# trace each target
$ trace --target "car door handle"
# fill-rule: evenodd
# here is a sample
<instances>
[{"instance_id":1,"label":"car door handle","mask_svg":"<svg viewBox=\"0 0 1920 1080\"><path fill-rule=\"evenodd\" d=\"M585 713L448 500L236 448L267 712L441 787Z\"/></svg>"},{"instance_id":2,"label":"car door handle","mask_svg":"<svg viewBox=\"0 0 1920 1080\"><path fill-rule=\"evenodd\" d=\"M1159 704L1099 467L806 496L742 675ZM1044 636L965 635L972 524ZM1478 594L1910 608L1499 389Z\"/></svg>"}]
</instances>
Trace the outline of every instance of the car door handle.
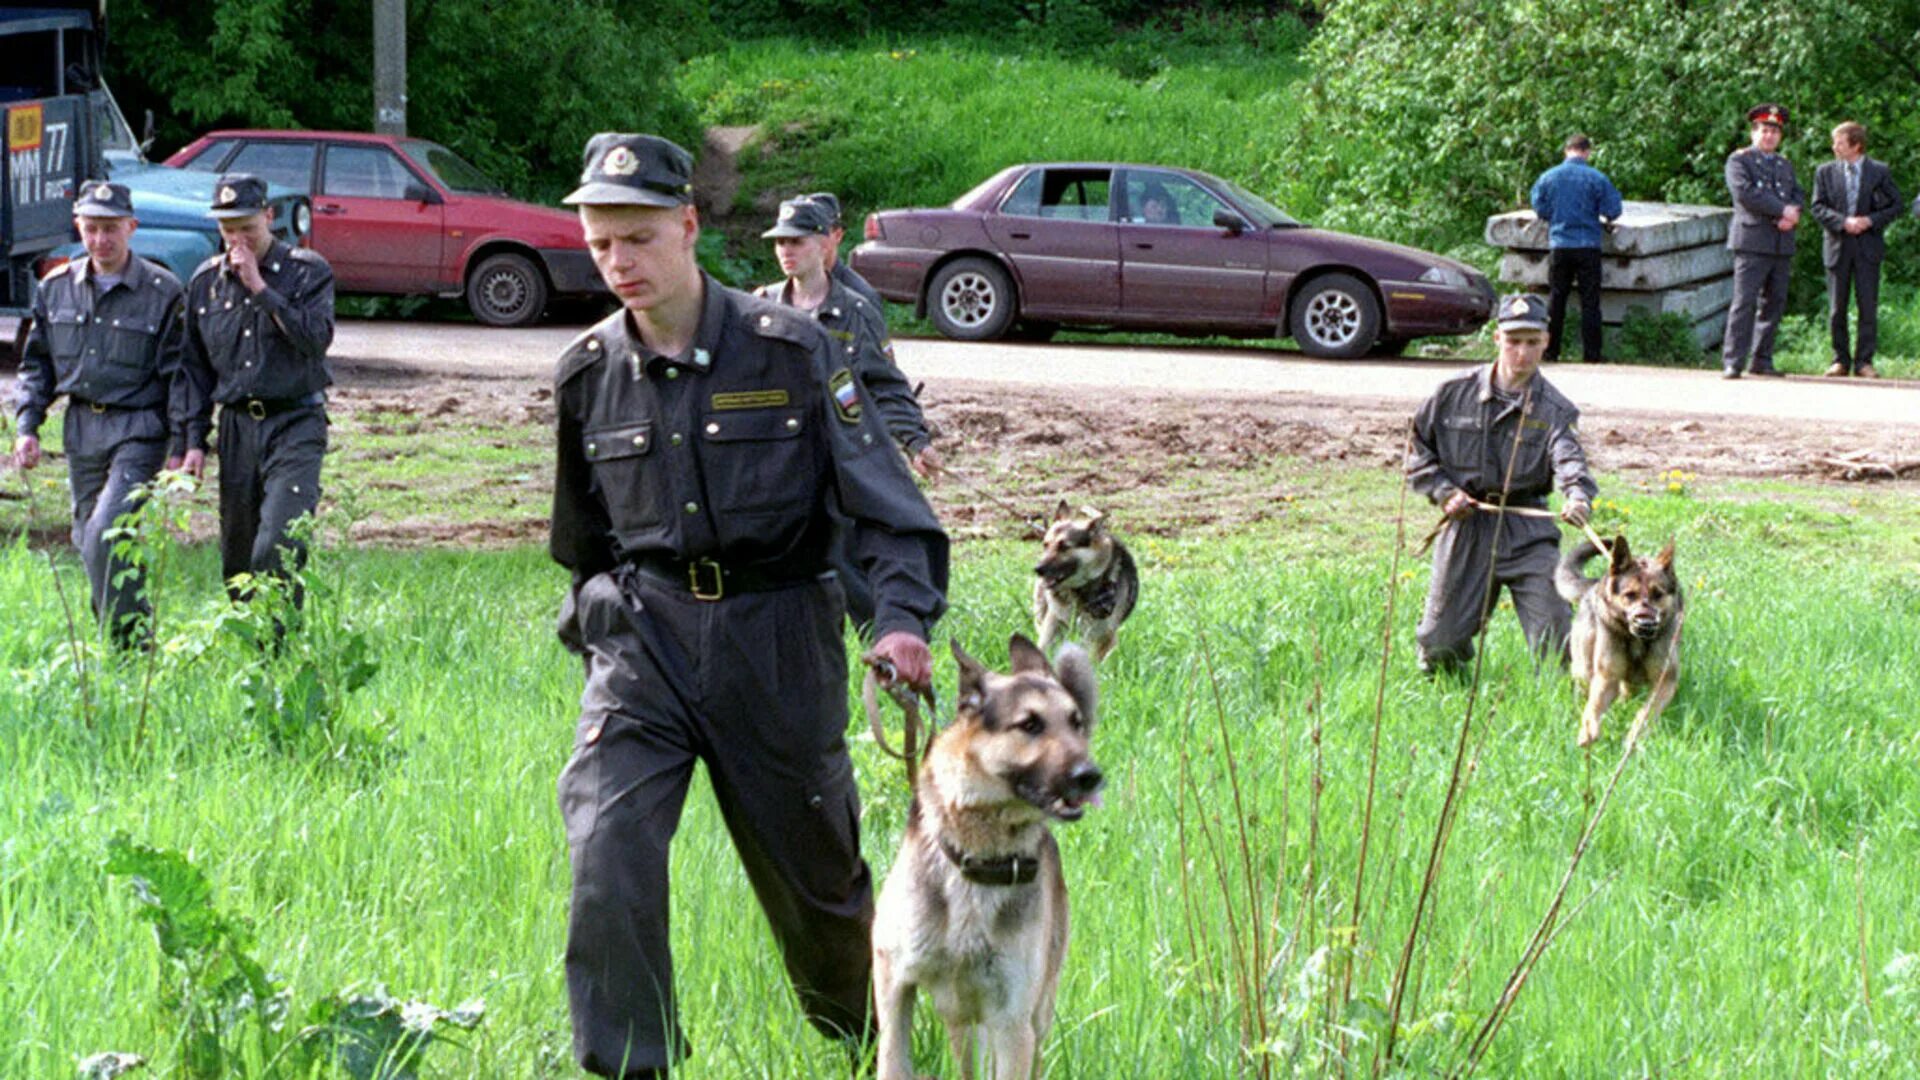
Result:
<instances>
[{"instance_id":1,"label":"car door handle","mask_svg":"<svg viewBox=\"0 0 1920 1080\"><path fill-rule=\"evenodd\" d=\"M336 204L323 204L314 208L317 213L328 215L337 215L346 213L346 208Z\"/></svg>"},{"instance_id":2,"label":"car door handle","mask_svg":"<svg viewBox=\"0 0 1920 1080\"><path fill-rule=\"evenodd\" d=\"M1136 242L1134 245L1135 248L1143 250L1149 250L1153 249L1153 244L1149 242Z\"/></svg>"},{"instance_id":3,"label":"car door handle","mask_svg":"<svg viewBox=\"0 0 1920 1080\"><path fill-rule=\"evenodd\" d=\"M1027 232L1009 232L1010 239L1026 240L1031 238L1031 233Z\"/></svg>"}]
</instances>

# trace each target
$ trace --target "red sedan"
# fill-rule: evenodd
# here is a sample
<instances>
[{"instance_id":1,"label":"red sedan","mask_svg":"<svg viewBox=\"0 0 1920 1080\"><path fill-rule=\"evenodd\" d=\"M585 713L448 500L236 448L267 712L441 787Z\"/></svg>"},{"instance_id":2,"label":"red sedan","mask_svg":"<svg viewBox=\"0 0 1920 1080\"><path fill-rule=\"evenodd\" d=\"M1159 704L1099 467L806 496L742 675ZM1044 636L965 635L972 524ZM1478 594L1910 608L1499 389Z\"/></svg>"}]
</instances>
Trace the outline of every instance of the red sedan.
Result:
<instances>
[{"instance_id":1,"label":"red sedan","mask_svg":"<svg viewBox=\"0 0 1920 1080\"><path fill-rule=\"evenodd\" d=\"M515 326L536 322L555 295L605 295L574 213L509 199L498 185L449 149L426 140L362 133L314 131L227 130L208 133L166 159L168 165L209 172L247 172L310 195L314 217L310 244L331 262L340 292L464 297L475 318L490 325Z\"/></svg>"},{"instance_id":2,"label":"red sedan","mask_svg":"<svg viewBox=\"0 0 1920 1080\"><path fill-rule=\"evenodd\" d=\"M1124 164L1021 164L1002 171L942 209L884 211L867 217L864 242L852 254L850 264L890 300L914 304L946 336L966 340L991 339L1016 330L1042 337L1061 325L1246 337L1292 336L1308 355L1338 358L1399 351L1411 337L1473 333L1490 317L1494 293L1485 276L1463 263L1409 247L1307 227L1236 184L1193 170Z\"/></svg>"}]
</instances>

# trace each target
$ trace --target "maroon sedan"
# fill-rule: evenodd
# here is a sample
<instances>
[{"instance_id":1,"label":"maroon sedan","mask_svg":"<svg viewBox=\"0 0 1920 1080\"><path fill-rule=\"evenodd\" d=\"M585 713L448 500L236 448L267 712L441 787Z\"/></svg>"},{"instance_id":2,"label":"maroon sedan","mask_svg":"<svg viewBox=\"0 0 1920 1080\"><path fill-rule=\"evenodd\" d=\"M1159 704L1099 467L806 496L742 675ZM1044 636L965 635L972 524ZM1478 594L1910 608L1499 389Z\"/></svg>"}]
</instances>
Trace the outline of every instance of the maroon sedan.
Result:
<instances>
[{"instance_id":1,"label":"maroon sedan","mask_svg":"<svg viewBox=\"0 0 1920 1080\"><path fill-rule=\"evenodd\" d=\"M1187 334L1264 337L1291 335L1309 355L1340 358L1399 351L1411 337L1473 333L1490 317L1494 295L1486 277L1465 264L1413 248L1307 227L1238 185L1197 171L1156 166L1076 163L1016 165L997 174L943 209L883 211L866 218L865 241L851 255L851 264L887 299L913 304L948 337L981 341L1016 332L1042 337L1064 324Z\"/></svg>"},{"instance_id":2,"label":"maroon sedan","mask_svg":"<svg viewBox=\"0 0 1920 1080\"><path fill-rule=\"evenodd\" d=\"M315 131L229 130L208 133L167 159L167 165L209 172L249 172L311 196L314 216L310 244L330 261L340 292L463 297L475 317L489 325L516 326L537 321L554 295L605 295L574 213L513 200L491 179L447 148L425 140L363 133Z\"/></svg>"}]
</instances>

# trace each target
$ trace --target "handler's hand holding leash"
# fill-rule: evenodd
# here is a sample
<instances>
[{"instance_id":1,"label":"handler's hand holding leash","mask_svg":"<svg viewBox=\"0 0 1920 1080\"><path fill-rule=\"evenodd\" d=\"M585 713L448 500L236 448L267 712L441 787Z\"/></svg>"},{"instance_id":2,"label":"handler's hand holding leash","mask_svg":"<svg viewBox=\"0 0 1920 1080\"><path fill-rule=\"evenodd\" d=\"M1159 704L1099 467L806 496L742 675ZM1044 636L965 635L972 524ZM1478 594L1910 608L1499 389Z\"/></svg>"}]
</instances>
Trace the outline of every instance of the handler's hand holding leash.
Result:
<instances>
[{"instance_id":1,"label":"handler's hand holding leash","mask_svg":"<svg viewBox=\"0 0 1920 1080\"><path fill-rule=\"evenodd\" d=\"M896 631L885 636L861 658L868 669L863 681L862 700L872 733L882 752L902 762L906 769L909 789L914 788L920 762L927 747L922 744L922 728L930 728L930 721L922 718L921 703L925 703L928 717L937 716L938 704L931 683L931 655L926 643L910 634ZM902 749L896 751L886 737L877 695L882 688L900 708L904 716ZM931 744L930 730L925 741Z\"/></svg>"},{"instance_id":2,"label":"handler's hand holding leash","mask_svg":"<svg viewBox=\"0 0 1920 1080\"><path fill-rule=\"evenodd\" d=\"M1517 516L1541 518L1558 518L1581 529L1603 554L1611 554L1612 544L1595 533L1590 524L1591 506L1586 499L1574 499L1566 502L1559 514L1547 509L1528 507L1506 507L1505 513ZM1467 518L1476 512L1500 513L1500 506L1476 499L1464 491L1456 491L1443 506L1443 517L1424 537L1417 550L1416 554L1424 554L1450 523Z\"/></svg>"}]
</instances>

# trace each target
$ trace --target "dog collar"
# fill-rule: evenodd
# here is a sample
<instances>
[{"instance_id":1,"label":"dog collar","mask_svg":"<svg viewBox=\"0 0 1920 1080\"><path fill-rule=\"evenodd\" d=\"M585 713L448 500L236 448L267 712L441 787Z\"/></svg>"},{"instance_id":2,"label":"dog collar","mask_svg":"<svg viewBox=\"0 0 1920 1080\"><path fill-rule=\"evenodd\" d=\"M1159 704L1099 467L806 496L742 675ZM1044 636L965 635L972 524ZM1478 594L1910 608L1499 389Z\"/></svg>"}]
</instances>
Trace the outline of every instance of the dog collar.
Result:
<instances>
[{"instance_id":1,"label":"dog collar","mask_svg":"<svg viewBox=\"0 0 1920 1080\"><path fill-rule=\"evenodd\" d=\"M1039 854L1027 855L1016 854L992 858L985 858L964 854L943 840L939 844L942 851L958 869L964 879L977 884L996 886L1026 885L1033 882L1038 874L1040 863Z\"/></svg>"}]
</instances>

